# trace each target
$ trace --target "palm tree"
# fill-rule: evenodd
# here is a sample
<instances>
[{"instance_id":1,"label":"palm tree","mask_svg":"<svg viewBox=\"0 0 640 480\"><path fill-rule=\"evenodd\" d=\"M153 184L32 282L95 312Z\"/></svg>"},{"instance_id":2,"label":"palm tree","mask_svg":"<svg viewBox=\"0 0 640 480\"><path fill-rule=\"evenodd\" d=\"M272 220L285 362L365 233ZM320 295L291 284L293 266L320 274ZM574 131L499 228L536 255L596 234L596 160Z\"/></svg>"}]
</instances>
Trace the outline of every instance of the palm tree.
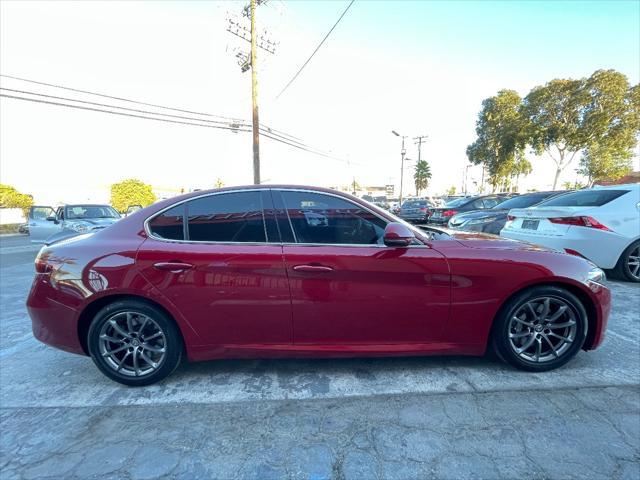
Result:
<instances>
[{"instance_id":1,"label":"palm tree","mask_svg":"<svg viewBox=\"0 0 640 480\"><path fill-rule=\"evenodd\" d=\"M430 166L426 160L421 160L417 162L415 168L414 179L416 190L417 197L421 191L427 188L429 181L431 178Z\"/></svg>"}]
</instances>

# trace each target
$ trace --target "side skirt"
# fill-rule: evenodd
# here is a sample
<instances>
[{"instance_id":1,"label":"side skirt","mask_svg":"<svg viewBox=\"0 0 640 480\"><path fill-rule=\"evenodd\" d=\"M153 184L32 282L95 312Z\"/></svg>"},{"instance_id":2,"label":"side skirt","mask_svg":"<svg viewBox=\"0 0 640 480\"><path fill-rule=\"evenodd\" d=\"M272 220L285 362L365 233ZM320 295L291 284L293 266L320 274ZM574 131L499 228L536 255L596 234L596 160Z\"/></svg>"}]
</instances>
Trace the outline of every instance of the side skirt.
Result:
<instances>
[{"instance_id":1,"label":"side skirt","mask_svg":"<svg viewBox=\"0 0 640 480\"><path fill-rule=\"evenodd\" d=\"M267 358L336 358L413 356L448 355L458 355L481 356L485 354L486 344L427 343L429 344L379 344L371 345L349 344L344 345L274 344L213 345L194 345L187 347L189 361L201 361L217 359L244 359Z\"/></svg>"}]
</instances>

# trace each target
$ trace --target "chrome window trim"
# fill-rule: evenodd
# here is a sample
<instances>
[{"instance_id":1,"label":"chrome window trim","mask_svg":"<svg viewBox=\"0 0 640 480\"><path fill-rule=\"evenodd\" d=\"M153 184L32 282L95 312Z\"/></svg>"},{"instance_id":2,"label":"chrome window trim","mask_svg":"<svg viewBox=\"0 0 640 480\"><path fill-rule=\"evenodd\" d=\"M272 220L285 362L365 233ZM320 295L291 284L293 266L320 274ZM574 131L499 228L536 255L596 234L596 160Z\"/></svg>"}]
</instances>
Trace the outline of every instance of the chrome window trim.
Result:
<instances>
[{"instance_id":1,"label":"chrome window trim","mask_svg":"<svg viewBox=\"0 0 640 480\"><path fill-rule=\"evenodd\" d=\"M189 202L195 200L212 196L232 193L251 192L259 192L265 189L253 188L243 188L245 189L228 190L217 192L211 192L184 199L164 208L144 220L143 228L148 237L158 241L173 243L201 244L222 245L251 245L255 246L266 245L282 245L282 242L242 242L220 241L209 241L166 239L153 235L149 227L149 222L156 218L156 217L169 210ZM263 208L262 214L263 220L263 226L265 221ZM265 238L267 238L265 231ZM261 198L261 204L263 203Z\"/></svg>"},{"instance_id":2,"label":"chrome window trim","mask_svg":"<svg viewBox=\"0 0 640 480\"><path fill-rule=\"evenodd\" d=\"M259 246L268 245L291 246L303 246L322 247L333 246L337 247L376 248L393 248L383 244L336 244L314 243L303 243L297 242L292 224L291 227L296 242L241 242L200 241L194 240L185 240L167 239L155 236L151 232L149 226L149 222L166 211L188 202L202 198L230 193L251 192L258 192L266 190L281 192L292 191L318 194L332 196L352 204L370 213L383 221L387 224L392 222L367 207L357 204L346 198L340 195L322 191L300 188L280 188L246 188L207 193L181 200L166 207L146 218L143 224L143 228L148 238L163 242L173 243L190 244L231 245L244 245ZM431 248L425 244L419 245L412 245L402 248ZM264 221L264 211L263 213L263 223ZM287 211L287 217L290 221Z\"/></svg>"}]
</instances>

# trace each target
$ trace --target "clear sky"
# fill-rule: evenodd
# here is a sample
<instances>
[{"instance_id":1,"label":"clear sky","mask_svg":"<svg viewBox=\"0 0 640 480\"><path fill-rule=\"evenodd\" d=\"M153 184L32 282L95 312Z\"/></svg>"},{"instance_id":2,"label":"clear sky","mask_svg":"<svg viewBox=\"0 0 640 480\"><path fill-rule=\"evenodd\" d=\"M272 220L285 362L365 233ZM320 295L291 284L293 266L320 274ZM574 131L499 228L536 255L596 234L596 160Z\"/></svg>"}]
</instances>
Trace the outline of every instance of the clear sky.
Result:
<instances>
[{"instance_id":1,"label":"clear sky","mask_svg":"<svg viewBox=\"0 0 640 480\"><path fill-rule=\"evenodd\" d=\"M279 44L275 55L259 52L260 118L270 126L299 137L307 143L349 162L319 157L267 139L262 139L262 178L269 183L281 182L339 186L355 180L365 185L399 184L401 141L390 133L392 129L409 136L429 135L421 153L431 164L433 176L430 192L437 193L455 184L460 191L466 146L474 140L475 121L483 99L506 87L525 95L533 87L557 77L584 77L601 68L615 68L637 84L640 76L640 1L496 1L357 1L300 76L280 98L275 97L345 9L347 1L270 0L258 10L257 20ZM227 14L241 12L243 2L20 2L0 1L0 73L150 102L248 119L251 113L250 73L241 73L233 53L247 46L225 31ZM211 188L218 177L227 185L251 183L251 135L74 110L3 98L0 102L0 180L36 196L36 202L106 201L108 184L131 176L167 189ZM530 156L535 172L521 183L521 188L549 188L553 179L552 160ZM98 98L2 78L0 86L101 102ZM575 165L569 166L560 180L575 180ZM408 144L408 158L418 158L413 142ZM477 180L480 172L476 168L470 176Z\"/></svg>"}]
</instances>

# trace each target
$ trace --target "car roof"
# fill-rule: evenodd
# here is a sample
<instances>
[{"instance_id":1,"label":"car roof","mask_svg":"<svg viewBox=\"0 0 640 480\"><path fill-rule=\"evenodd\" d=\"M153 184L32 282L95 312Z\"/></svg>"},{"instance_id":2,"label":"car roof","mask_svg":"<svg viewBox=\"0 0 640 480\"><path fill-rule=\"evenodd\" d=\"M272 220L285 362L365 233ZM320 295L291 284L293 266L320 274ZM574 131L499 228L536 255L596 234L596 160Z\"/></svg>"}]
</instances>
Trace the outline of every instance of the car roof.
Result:
<instances>
[{"instance_id":1,"label":"car roof","mask_svg":"<svg viewBox=\"0 0 640 480\"><path fill-rule=\"evenodd\" d=\"M640 183L635 182L637 183L620 184L616 185L609 185L603 186L599 185L595 185L590 189L595 189L599 190L604 189L610 189L615 190L619 189L630 188L634 190L640 189ZM590 190L588 189L583 189L586 190Z\"/></svg>"}]
</instances>

